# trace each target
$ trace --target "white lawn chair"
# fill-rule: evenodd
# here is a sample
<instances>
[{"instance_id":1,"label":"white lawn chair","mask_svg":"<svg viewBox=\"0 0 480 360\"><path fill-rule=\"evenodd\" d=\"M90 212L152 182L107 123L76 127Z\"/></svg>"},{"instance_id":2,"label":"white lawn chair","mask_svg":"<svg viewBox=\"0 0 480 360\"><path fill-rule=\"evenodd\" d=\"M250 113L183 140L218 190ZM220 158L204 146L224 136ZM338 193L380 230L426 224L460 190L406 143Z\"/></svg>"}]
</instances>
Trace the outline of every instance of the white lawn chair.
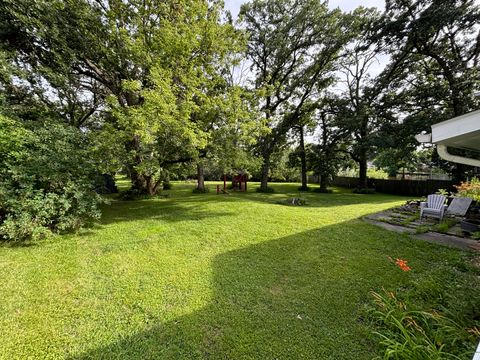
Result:
<instances>
[{"instance_id":1,"label":"white lawn chair","mask_svg":"<svg viewBox=\"0 0 480 360\"><path fill-rule=\"evenodd\" d=\"M433 194L427 196L427 202L420 202L420 220L424 215L439 218L441 221L443 217L448 206L445 204L446 200L446 196L442 195Z\"/></svg>"}]
</instances>

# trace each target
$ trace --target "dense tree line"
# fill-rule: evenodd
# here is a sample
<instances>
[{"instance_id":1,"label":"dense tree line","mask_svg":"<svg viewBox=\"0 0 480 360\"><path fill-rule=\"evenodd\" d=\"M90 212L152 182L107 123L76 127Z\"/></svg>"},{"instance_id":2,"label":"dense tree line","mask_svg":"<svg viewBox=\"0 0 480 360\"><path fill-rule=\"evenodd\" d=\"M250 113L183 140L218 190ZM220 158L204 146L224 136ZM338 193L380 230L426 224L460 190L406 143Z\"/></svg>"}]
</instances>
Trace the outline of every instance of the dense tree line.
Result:
<instances>
[{"instance_id":1,"label":"dense tree line","mask_svg":"<svg viewBox=\"0 0 480 360\"><path fill-rule=\"evenodd\" d=\"M154 196L171 180L196 173L198 191L205 191L205 173L224 174L242 170L254 174L261 180L260 191L267 191L270 178L282 178L282 166L299 168L303 190L307 190L307 170L320 175L322 192L343 163L355 162L359 170L359 188L367 187L367 162L375 157L390 160L387 165L391 173L407 165L417 147L413 136L434 123L478 108L479 72L480 38L478 26L480 11L473 0L387 0L384 11L362 8L346 14L319 0L253 0L242 5L237 24L219 1L189 0L34 0L0 0L0 238L22 239L78 227L99 216L99 175L123 172L132 180L131 196ZM245 80L234 81L241 63L250 67ZM460 177L466 169L459 166L448 170Z\"/></svg>"}]
</instances>

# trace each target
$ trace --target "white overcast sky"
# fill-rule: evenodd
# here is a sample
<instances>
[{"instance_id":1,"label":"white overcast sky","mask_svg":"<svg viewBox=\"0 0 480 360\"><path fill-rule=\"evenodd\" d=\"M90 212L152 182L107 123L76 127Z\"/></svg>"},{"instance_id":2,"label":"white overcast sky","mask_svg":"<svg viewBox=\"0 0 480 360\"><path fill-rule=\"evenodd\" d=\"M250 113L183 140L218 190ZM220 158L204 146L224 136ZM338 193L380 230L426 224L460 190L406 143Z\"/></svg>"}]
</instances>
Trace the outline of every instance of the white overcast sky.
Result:
<instances>
[{"instance_id":1,"label":"white overcast sky","mask_svg":"<svg viewBox=\"0 0 480 360\"><path fill-rule=\"evenodd\" d=\"M344 11L350 11L354 9L359 6L370 7L376 7L383 10L385 1L383 0L330 0L329 3L330 8L334 8L339 7ZM234 18L236 18L238 14L240 7L242 3L247 2L242 0L225 0L225 5L226 9L230 10Z\"/></svg>"}]
</instances>

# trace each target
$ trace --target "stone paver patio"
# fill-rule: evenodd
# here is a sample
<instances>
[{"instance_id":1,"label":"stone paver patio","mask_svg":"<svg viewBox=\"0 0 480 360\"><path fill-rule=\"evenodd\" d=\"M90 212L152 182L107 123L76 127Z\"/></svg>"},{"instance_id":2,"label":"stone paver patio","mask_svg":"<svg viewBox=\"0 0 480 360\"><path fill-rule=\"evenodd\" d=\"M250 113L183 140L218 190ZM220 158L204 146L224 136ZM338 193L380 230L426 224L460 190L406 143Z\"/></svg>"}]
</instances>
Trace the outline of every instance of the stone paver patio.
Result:
<instances>
[{"instance_id":1,"label":"stone paver patio","mask_svg":"<svg viewBox=\"0 0 480 360\"><path fill-rule=\"evenodd\" d=\"M381 227L388 230L403 233L409 233L414 238L420 240L469 251L480 251L480 241L463 237L461 228L457 223L447 229L442 233L434 231L422 231L440 223L439 220L427 218L420 220L416 214L404 212L394 209L368 215L362 219L367 222Z\"/></svg>"}]
</instances>

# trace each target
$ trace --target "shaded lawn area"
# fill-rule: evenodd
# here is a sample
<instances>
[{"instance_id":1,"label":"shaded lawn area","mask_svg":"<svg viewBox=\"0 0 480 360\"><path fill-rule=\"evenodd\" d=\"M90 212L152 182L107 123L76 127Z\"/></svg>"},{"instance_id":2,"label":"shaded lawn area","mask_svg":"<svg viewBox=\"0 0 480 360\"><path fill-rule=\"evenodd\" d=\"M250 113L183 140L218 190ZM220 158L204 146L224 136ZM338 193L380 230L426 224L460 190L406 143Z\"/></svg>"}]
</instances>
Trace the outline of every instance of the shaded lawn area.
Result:
<instances>
[{"instance_id":1,"label":"shaded lawn area","mask_svg":"<svg viewBox=\"0 0 480 360\"><path fill-rule=\"evenodd\" d=\"M411 240L405 235L392 233L360 221L358 217L403 203L404 198L385 195L357 195L338 190L332 194L302 194L308 206L294 207L277 204L278 200L297 195L298 184L273 184L277 192L270 195L251 192L226 195L192 194L193 184L175 183L173 190L167 191L170 197L126 202L116 201L105 207L102 223L77 235L66 235L30 246L0 248L0 350L0 358L142 359L370 359L380 351L362 320L365 304L370 303L370 290L395 289L433 269L442 274L449 274L469 257L460 251ZM392 264L387 257L407 259L413 271L406 274ZM455 280L469 282L476 277L467 272L456 271Z\"/></svg>"}]
</instances>

